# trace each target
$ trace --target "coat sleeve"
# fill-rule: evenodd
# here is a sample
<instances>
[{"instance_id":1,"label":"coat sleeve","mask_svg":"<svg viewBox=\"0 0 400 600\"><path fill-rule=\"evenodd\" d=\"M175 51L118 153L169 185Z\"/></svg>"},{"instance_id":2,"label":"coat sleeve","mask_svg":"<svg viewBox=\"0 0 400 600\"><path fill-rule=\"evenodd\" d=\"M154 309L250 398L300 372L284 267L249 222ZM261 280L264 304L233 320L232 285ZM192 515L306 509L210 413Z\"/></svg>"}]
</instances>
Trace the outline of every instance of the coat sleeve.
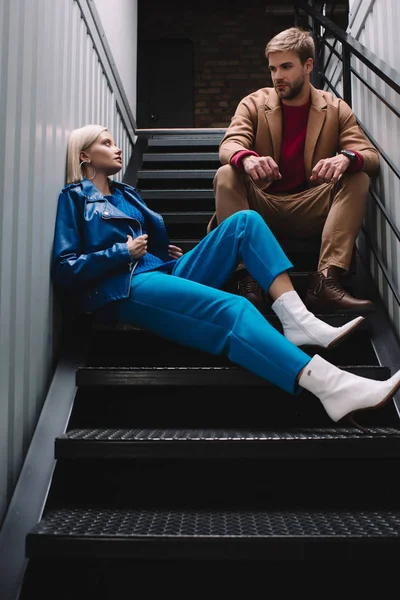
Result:
<instances>
[{"instance_id":1,"label":"coat sleeve","mask_svg":"<svg viewBox=\"0 0 400 600\"><path fill-rule=\"evenodd\" d=\"M101 279L132 262L126 243L116 243L110 248L86 254L82 252L83 238L83 207L84 199L67 191L62 191L59 196L54 235L51 265L51 274L53 282L60 288L76 288L92 281Z\"/></svg>"},{"instance_id":2,"label":"coat sleeve","mask_svg":"<svg viewBox=\"0 0 400 600\"><path fill-rule=\"evenodd\" d=\"M347 149L359 152L363 158L363 170L370 176L376 175L379 171L379 154L377 150L368 139L358 124L355 116L349 105L341 99L339 106L339 146L338 150Z\"/></svg>"},{"instance_id":3,"label":"coat sleeve","mask_svg":"<svg viewBox=\"0 0 400 600\"><path fill-rule=\"evenodd\" d=\"M240 101L222 140L220 144L219 153L220 162L224 165L229 163L231 159L237 152L245 150L254 150L254 145L257 128L257 108L255 100L251 94Z\"/></svg>"}]
</instances>

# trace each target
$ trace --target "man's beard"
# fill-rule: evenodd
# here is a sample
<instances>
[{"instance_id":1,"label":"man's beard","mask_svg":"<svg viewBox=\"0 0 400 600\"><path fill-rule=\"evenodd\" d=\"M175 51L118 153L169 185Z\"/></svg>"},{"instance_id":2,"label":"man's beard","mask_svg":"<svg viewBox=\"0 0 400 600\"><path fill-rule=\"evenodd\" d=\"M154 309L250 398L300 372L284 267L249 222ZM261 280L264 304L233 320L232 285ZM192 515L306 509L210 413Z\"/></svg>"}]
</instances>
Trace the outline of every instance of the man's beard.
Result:
<instances>
[{"instance_id":1,"label":"man's beard","mask_svg":"<svg viewBox=\"0 0 400 600\"><path fill-rule=\"evenodd\" d=\"M297 97L301 92L303 90L305 79L302 75L291 84L287 83L284 85L289 86L282 90L276 90L280 98L287 99L291 100ZM275 84L276 87L279 84Z\"/></svg>"}]
</instances>

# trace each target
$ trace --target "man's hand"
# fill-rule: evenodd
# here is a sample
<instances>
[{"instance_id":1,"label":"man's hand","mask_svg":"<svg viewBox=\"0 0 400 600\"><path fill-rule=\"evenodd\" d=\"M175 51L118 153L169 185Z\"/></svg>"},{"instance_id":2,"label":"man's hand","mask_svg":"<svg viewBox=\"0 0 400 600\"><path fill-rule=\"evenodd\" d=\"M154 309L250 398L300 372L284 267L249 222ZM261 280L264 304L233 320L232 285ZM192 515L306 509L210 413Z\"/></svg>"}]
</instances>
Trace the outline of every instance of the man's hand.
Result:
<instances>
[{"instance_id":1,"label":"man's hand","mask_svg":"<svg viewBox=\"0 0 400 600\"><path fill-rule=\"evenodd\" d=\"M281 179L282 177L278 166L271 156L262 157L257 157L253 155L243 157L242 164L243 168L247 174L251 177L258 187L262 188L276 180Z\"/></svg>"},{"instance_id":2,"label":"man's hand","mask_svg":"<svg viewBox=\"0 0 400 600\"><path fill-rule=\"evenodd\" d=\"M180 258L183 254L183 253L182 249L178 247L171 244L168 247L168 253L171 258L176 259Z\"/></svg>"},{"instance_id":3,"label":"man's hand","mask_svg":"<svg viewBox=\"0 0 400 600\"><path fill-rule=\"evenodd\" d=\"M129 253L132 259L137 260L144 256L147 252L147 241L148 237L147 233L142 235L135 238L129 235L127 237L127 244Z\"/></svg>"},{"instance_id":4,"label":"man's hand","mask_svg":"<svg viewBox=\"0 0 400 600\"><path fill-rule=\"evenodd\" d=\"M320 160L314 167L309 181L313 181L319 184L328 183L337 183L341 178L343 174L347 169L351 160L342 154L335 155L336 156Z\"/></svg>"}]
</instances>

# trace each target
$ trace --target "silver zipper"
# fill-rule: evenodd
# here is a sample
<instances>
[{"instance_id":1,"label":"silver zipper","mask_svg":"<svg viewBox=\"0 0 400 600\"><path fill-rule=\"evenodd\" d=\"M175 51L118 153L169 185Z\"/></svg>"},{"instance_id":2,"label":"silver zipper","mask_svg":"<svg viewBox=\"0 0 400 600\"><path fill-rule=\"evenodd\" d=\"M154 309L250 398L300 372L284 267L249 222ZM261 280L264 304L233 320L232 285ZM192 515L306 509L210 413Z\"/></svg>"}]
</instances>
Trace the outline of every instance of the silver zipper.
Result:
<instances>
[{"instance_id":1,"label":"silver zipper","mask_svg":"<svg viewBox=\"0 0 400 600\"><path fill-rule=\"evenodd\" d=\"M103 211L102 215L102 219L104 216L108 218L119 219L126 219L133 220L138 224L140 232L140 235L142 235L142 228L140 223L137 219L128 216L124 217L115 216L109 217L109 213ZM130 266L131 272L129 280L129 284L127 294L127 296L129 296L132 277L135 270L139 261L140 260L137 260L132 269ZM108 202L107 199L106 202Z\"/></svg>"},{"instance_id":2,"label":"silver zipper","mask_svg":"<svg viewBox=\"0 0 400 600\"><path fill-rule=\"evenodd\" d=\"M129 284L127 293L127 297L129 296L132 278L135 270L138 264L139 260L138 259L132 268L131 267L131 272L129 280ZM134 220L138 223L140 231L140 235L142 235L142 228L140 222L135 219L131 219Z\"/></svg>"}]
</instances>

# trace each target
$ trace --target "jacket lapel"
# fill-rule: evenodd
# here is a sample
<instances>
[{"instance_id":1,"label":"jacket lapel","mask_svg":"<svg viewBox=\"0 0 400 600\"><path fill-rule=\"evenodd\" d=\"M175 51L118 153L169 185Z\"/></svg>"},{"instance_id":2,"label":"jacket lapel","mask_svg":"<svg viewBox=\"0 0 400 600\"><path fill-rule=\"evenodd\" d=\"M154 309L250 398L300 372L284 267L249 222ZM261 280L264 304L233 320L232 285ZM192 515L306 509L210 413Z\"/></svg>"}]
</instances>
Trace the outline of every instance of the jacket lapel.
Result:
<instances>
[{"instance_id":1,"label":"jacket lapel","mask_svg":"<svg viewBox=\"0 0 400 600\"><path fill-rule=\"evenodd\" d=\"M105 198L101 192L93 185L91 181L87 179L83 179L81 183L84 193L88 203L96 202L100 202L104 203L102 215L105 218L123 218L125 219L130 218L124 213L116 207Z\"/></svg>"},{"instance_id":2,"label":"jacket lapel","mask_svg":"<svg viewBox=\"0 0 400 600\"><path fill-rule=\"evenodd\" d=\"M323 97L319 95L313 86L311 86L311 104L308 121L306 138L305 143L304 158L306 175L309 177L312 169L312 162L316 144L320 134L326 117L326 102Z\"/></svg>"},{"instance_id":3,"label":"jacket lapel","mask_svg":"<svg viewBox=\"0 0 400 600\"><path fill-rule=\"evenodd\" d=\"M272 89L267 100L266 111L266 117L270 132L273 150L273 157L276 163L279 163L279 161L282 139L282 111L279 98L274 89Z\"/></svg>"}]
</instances>

